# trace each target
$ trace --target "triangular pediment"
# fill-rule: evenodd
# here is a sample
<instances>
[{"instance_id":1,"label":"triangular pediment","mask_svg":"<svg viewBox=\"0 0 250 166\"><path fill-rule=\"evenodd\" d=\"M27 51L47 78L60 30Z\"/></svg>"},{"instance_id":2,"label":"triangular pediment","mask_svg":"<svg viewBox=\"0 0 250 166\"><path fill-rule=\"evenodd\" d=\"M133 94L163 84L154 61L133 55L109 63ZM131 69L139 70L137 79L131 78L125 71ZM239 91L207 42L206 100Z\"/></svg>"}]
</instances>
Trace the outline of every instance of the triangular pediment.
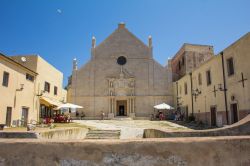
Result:
<instances>
[{"instance_id":1,"label":"triangular pediment","mask_svg":"<svg viewBox=\"0 0 250 166\"><path fill-rule=\"evenodd\" d=\"M150 48L146 45L133 34L126 28L124 27L118 27L115 31L102 42L94 48L95 52L95 56L100 56L105 57L103 56L108 56L111 54L123 53L123 52L127 53L131 55L135 55L137 54L140 56L149 56L150 50Z\"/></svg>"}]
</instances>

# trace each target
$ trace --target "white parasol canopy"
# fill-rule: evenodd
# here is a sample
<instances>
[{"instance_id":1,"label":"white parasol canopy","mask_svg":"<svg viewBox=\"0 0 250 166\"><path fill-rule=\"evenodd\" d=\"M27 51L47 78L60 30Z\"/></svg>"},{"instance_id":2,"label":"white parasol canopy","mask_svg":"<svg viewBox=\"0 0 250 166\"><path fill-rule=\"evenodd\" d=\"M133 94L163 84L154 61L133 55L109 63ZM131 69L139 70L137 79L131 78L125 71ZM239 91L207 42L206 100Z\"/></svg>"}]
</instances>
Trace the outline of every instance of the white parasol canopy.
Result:
<instances>
[{"instance_id":1,"label":"white parasol canopy","mask_svg":"<svg viewBox=\"0 0 250 166\"><path fill-rule=\"evenodd\" d=\"M70 109L83 108L82 106L77 105L69 103L65 103L67 104L63 104L57 107L57 109Z\"/></svg>"},{"instance_id":2,"label":"white parasol canopy","mask_svg":"<svg viewBox=\"0 0 250 166\"><path fill-rule=\"evenodd\" d=\"M164 109L168 110L175 109L169 105L165 103L161 103L163 104L155 105L154 108L160 110L164 110Z\"/></svg>"}]
</instances>

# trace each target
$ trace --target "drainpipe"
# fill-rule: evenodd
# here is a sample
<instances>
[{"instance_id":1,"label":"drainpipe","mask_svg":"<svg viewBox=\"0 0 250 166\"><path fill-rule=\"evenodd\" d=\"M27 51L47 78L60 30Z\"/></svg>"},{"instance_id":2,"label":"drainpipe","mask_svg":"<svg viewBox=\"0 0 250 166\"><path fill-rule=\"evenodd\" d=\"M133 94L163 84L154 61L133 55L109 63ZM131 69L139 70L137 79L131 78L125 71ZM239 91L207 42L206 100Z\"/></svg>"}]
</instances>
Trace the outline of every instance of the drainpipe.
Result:
<instances>
[{"instance_id":1,"label":"drainpipe","mask_svg":"<svg viewBox=\"0 0 250 166\"><path fill-rule=\"evenodd\" d=\"M193 85L192 76L192 72L190 72L189 75L190 75L191 89L191 95L192 109L192 116L194 116L194 108L193 97L193 93L192 95L193 91Z\"/></svg>"},{"instance_id":2,"label":"drainpipe","mask_svg":"<svg viewBox=\"0 0 250 166\"><path fill-rule=\"evenodd\" d=\"M224 91L225 106L226 112L226 116L227 126L229 123L228 116L228 112L227 97L227 90L226 85L225 72L224 61L224 57L223 52L219 53L221 54L222 62L223 77L223 82L224 88L223 92Z\"/></svg>"}]
</instances>

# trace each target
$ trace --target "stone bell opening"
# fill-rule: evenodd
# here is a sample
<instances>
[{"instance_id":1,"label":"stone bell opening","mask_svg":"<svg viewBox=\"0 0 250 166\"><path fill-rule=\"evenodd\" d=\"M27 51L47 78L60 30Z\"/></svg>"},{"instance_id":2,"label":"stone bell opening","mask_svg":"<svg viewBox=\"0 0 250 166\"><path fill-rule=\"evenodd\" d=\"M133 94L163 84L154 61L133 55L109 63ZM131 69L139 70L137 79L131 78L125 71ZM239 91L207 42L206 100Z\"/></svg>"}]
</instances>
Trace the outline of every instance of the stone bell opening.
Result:
<instances>
[{"instance_id":1,"label":"stone bell opening","mask_svg":"<svg viewBox=\"0 0 250 166\"><path fill-rule=\"evenodd\" d=\"M116 106L117 110L116 116L127 116L127 101L125 100L118 100L117 103L117 108Z\"/></svg>"}]
</instances>

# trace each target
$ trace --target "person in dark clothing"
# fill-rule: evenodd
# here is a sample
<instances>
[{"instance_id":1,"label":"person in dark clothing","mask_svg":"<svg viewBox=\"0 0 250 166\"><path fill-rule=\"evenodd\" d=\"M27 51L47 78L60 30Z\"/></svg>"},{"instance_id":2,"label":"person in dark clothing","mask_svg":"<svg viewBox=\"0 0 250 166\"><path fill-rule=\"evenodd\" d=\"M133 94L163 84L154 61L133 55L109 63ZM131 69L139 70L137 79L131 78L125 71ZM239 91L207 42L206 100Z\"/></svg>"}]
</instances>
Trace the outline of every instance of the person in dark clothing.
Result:
<instances>
[{"instance_id":1,"label":"person in dark clothing","mask_svg":"<svg viewBox=\"0 0 250 166\"><path fill-rule=\"evenodd\" d=\"M84 112L81 112L81 121L85 116Z\"/></svg>"},{"instance_id":2,"label":"person in dark clothing","mask_svg":"<svg viewBox=\"0 0 250 166\"><path fill-rule=\"evenodd\" d=\"M79 113L80 112L76 111L76 116L77 120L79 116Z\"/></svg>"}]
</instances>

